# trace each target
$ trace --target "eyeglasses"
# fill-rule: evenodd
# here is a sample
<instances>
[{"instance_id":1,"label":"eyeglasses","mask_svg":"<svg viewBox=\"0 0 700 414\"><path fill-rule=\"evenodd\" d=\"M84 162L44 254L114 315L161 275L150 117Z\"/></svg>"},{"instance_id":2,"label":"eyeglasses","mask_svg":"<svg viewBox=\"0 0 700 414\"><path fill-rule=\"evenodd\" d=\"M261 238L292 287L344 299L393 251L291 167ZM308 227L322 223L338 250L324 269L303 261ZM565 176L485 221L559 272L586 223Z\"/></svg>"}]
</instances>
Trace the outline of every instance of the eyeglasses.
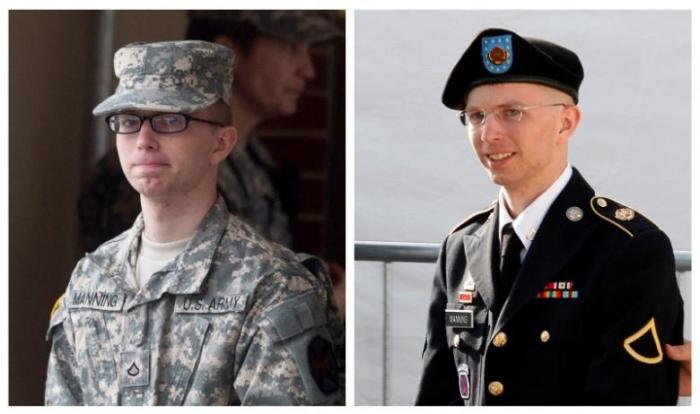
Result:
<instances>
[{"instance_id":1,"label":"eyeglasses","mask_svg":"<svg viewBox=\"0 0 700 414\"><path fill-rule=\"evenodd\" d=\"M520 122L525 112L530 110L548 107L561 106L567 107L571 105L561 103L526 106L500 106L490 111L482 110L482 109L470 111L461 111L458 115L461 123L466 126L476 128L484 125L488 114L493 114L498 121L508 124L514 124Z\"/></svg>"},{"instance_id":2,"label":"eyeglasses","mask_svg":"<svg viewBox=\"0 0 700 414\"><path fill-rule=\"evenodd\" d=\"M191 121L195 121L207 123L223 127L224 125L220 123L208 120L196 118L185 114L175 113L162 113L149 116L141 116L133 114L123 113L109 115L105 120L112 132L119 134L130 134L139 132L144 121L149 120L152 131L163 134L171 134L180 132L186 129Z\"/></svg>"}]
</instances>

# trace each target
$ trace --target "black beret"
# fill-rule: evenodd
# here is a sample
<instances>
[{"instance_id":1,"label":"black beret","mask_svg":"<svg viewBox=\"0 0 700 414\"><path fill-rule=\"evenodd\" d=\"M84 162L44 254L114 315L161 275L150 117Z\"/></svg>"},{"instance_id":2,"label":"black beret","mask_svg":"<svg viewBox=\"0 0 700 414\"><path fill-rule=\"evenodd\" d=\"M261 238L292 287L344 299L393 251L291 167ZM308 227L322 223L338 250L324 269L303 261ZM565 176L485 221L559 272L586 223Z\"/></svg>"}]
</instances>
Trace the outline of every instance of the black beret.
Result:
<instances>
[{"instance_id":1,"label":"black beret","mask_svg":"<svg viewBox=\"0 0 700 414\"><path fill-rule=\"evenodd\" d=\"M578 103L578 90L583 78L583 68L577 54L563 47L547 41L531 38L524 38L509 30L491 28L483 31L473 40L453 69L446 83L441 101L449 108L459 110L463 109L467 93L476 86L492 83L518 82L539 83L560 90L568 94Z\"/></svg>"}]
</instances>

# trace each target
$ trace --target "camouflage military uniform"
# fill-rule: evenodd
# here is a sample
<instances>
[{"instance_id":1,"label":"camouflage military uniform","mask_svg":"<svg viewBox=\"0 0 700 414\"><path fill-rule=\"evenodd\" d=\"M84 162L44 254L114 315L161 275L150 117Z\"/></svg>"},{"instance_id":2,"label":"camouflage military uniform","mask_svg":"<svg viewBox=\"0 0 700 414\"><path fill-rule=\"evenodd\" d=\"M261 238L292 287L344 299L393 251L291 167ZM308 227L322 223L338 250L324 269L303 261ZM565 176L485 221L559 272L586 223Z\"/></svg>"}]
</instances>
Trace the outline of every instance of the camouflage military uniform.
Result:
<instances>
[{"instance_id":1,"label":"camouflage military uniform","mask_svg":"<svg viewBox=\"0 0 700 414\"><path fill-rule=\"evenodd\" d=\"M268 152L255 136L251 136L244 148L235 148L226 161L220 166L217 185L226 202L229 210L269 239L289 247L292 243L289 215L295 213L297 201L293 197L298 194L298 183L295 174L287 174L286 180L282 180ZM288 203L283 203L282 193L287 195L284 199Z\"/></svg>"},{"instance_id":2,"label":"camouflage military uniform","mask_svg":"<svg viewBox=\"0 0 700 414\"><path fill-rule=\"evenodd\" d=\"M84 257L75 268L66 292L52 316L48 336L52 341L45 396L47 404L130 405L322 404L343 403L332 338L342 337L342 328L330 299L329 280L309 274L292 252L260 237L248 226L227 212L223 201L220 197L202 222L187 248L167 266L155 274L141 290L135 292L127 282L127 276L134 271L140 236L145 224L140 215L132 228Z\"/></svg>"}]
</instances>

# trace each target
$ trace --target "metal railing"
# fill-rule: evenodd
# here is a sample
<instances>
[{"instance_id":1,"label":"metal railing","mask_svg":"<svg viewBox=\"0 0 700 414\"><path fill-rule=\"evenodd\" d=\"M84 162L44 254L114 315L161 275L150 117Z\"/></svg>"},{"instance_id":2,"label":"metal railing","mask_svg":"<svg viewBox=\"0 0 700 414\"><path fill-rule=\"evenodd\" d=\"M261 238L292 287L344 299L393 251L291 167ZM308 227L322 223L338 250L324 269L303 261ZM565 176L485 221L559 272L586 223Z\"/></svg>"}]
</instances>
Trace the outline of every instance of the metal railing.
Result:
<instances>
[{"instance_id":1,"label":"metal railing","mask_svg":"<svg viewBox=\"0 0 700 414\"><path fill-rule=\"evenodd\" d=\"M390 363L388 346L389 320L389 312L387 296L389 279L389 264L395 262L436 263L439 253L440 243L377 242L373 241L355 241L355 261L364 261L383 262L382 274L383 284L382 347L382 405L387 406L387 395L390 388L389 367ZM691 270L691 251L673 251L676 265L676 272L685 272Z\"/></svg>"},{"instance_id":2,"label":"metal railing","mask_svg":"<svg viewBox=\"0 0 700 414\"><path fill-rule=\"evenodd\" d=\"M439 252L440 244L436 243L421 243L387 242L359 241L355 243L355 260L361 261L400 262L412 262L429 263L436 262ZM691 251L674 251L677 272L691 271Z\"/></svg>"}]
</instances>

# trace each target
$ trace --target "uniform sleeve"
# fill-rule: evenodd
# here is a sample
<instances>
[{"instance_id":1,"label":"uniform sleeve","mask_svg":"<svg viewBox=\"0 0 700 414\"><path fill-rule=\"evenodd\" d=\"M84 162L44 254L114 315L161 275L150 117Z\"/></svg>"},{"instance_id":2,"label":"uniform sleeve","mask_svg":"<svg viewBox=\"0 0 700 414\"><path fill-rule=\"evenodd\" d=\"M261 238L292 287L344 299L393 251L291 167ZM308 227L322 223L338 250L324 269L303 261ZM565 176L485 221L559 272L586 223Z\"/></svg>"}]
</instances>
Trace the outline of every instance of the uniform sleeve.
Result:
<instances>
[{"instance_id":1,"label":"uniform sleeve","mask_svg":"<svg viewBox=\"0 0 700 414\"><path fill-rule=\"evenodd\" d=\"M67 331L70 331L70 323L66 309L62 304L53 315L46 338L52 342L48 365L45 390L45 405L82 405L83 401L78 374L78 367L74 354L73 347L69 340Z\"/></svg>"},{"instance_id":2,"label":"uniform sleeve","mask_svg":"<svg viewBox=\"0 0 700 414\"><path fill-rule=\"evenodd\" d=\"M416 405L464 405L459 393L458 378L454 362L453 352L448 346L446 338L445 318L446 298L446 240L443 244L439 255L433 283L428 319L428 323L422 358L423 364L418 393L416 400Z\"/></svg>"},{"instance_id":3,"label":"uniform sleeve","mask_svg":"<svg viewBox=\"0 0 700 414\"><path fill-rule=\"evenodd\" d=\"M660 405L677 403L678 363L666 358L663 352L663 344L682 344L683 314L683 305L676 279L673 252L668 238L661 231L655 230L636 235L625 245L612 261L601 287L600 302L596 318L599 330L596 341L590 345L593 358L585 383L587 403L593 404Z\"/></svg>"},{"instance_id":4,"label":"uniform sleeve","mask_svg":"<svg viewBox=\"0 0 700 414\"><path fill-rule=\"evenodd\" d=\"M278 283L274 289L265 288L259 293L257 302L253 306L243 329L251 332L242 332L238 355L242 355L239 367L235 373L234 388L242 405L331 405L344 403L335 344L337 340L332 333L337 333L336 325L340 323L336 313L328 305L328 293L325 289L313 288L292 294L282 292Z\"/></svg>"}]
</instances>

